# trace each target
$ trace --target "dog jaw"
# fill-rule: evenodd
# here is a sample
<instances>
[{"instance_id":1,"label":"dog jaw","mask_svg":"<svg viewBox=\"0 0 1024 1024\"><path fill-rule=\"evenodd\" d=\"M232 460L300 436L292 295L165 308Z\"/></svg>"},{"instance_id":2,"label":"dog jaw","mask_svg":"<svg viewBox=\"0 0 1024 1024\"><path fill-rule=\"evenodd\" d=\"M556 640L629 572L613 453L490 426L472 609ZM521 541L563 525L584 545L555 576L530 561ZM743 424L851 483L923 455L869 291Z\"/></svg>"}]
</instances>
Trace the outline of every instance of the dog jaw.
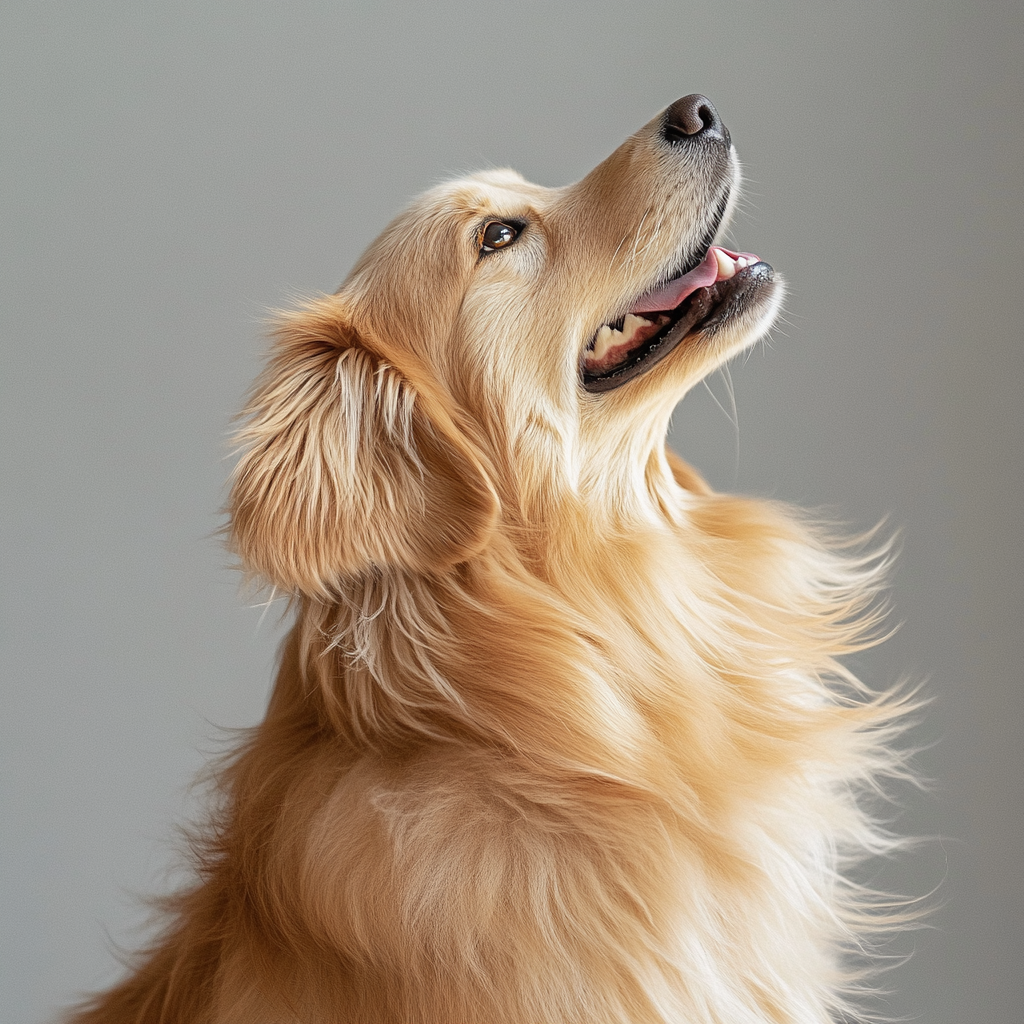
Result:
<instances>
[{"instance_id":1,"label":"dog jaw","mask_svg":"<svg viewBox=\"0 0 1024 1024\"><path fill-rule=\"evenodd\" d=\"M601 392L617 388L644 372L671 352L692 333L708 326L711 321L719 322L749 304L754 295L772 284L773 270L753 254L732 252L712 245L703 260L691 271L679 275L641 297L625 316L621 331L608 324L603 325L583 355L581 370L584 386L588 391ZM723 288L716 287L731 280L734 285ZM742 272L755 267L749 274Z\"/></svg>"}]
</instances>

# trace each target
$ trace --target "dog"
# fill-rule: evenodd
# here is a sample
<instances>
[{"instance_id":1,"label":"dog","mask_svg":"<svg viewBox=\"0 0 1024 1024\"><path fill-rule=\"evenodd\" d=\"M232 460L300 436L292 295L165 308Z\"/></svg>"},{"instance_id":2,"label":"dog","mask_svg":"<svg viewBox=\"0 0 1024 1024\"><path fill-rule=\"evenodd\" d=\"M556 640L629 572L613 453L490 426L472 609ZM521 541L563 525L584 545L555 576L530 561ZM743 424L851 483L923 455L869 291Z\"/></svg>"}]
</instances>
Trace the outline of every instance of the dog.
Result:
<instances>
[{"instance_id":1,"label":"dog","mask_svg":"<svg viewBox=\"0 0 1024 1024\"><path fill-rule=\"evenodd\" d=\"M168 900L164 930L120 984L76 1009L74 1024L341 1024L345 1022L821 1024L850 1011L860 969L848 956L879 923L879 911L846 874L851 863L894 846L864 800L899 764L900 697L867 691L837 659L875 642L881 622L877 599L889 554L842 540L780 504L717 494L665 444L670 413L689 388L770 330L784 291L769 263L717 243L737 200L740 172L729 134L709 99L691 94L666 108L578 183L554 190L493 169L435 187L397 217L361 258L339 291L279 315L272 354L243 415L229 507L229 543L252 579L291 596L295 613L265 720L218 770L214 811L195 841L196 884Z\"/></svg>"}]
</instances>

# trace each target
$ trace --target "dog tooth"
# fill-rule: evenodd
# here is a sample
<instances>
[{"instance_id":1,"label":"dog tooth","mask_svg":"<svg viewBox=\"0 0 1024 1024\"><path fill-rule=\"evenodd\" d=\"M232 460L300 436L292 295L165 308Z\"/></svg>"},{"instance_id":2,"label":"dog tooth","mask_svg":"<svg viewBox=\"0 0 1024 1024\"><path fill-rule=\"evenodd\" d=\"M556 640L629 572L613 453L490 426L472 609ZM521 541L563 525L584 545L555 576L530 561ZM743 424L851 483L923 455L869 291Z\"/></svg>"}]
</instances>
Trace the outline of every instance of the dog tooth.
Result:
<instances>
[{"instance_id":1,"label":"dog tooth","mask_svg":"<svg viewBox=\"0 0 1024 1024\"><path fill-rule=\"evenodd\" d=\"M622 332L625 341L630 341L640 327L648 325L649 321L642 317L632 314L626 314Z\"/></svg>"},{"instance_id":2,"label":"dog tooth","mask_svg":"<svg viewBox=\"0 0 1024 1024\"><path fill-rule=\"evenodd\" d=\"M735 262L737 269L744 269L748 266L748 262L746 258L741 256L737 258Z\"/></svg>"},{"instance_id":3,"label":"dog tooth","mask_svg":"<svg viewBox=\"0 0 1024 1024\"><path fill-rule=\"evenodd\" d=\"M724 280L729 279L735 275L737 268L736 263L725 253L720 249L714 249L718 267L718 280Z\"/></svg>"},{"instance_id":4,"label":"dog tooth","mask_svg":"<svg viewBox=\"0 0 1024 1024\"><path fill-rule=\"evenodd\" d=\"M597 333L592 351L594 358L599 360L603 357L616 341L614 336L621 334L606 324L601 327Z\"/></svg>"}]
</instances>

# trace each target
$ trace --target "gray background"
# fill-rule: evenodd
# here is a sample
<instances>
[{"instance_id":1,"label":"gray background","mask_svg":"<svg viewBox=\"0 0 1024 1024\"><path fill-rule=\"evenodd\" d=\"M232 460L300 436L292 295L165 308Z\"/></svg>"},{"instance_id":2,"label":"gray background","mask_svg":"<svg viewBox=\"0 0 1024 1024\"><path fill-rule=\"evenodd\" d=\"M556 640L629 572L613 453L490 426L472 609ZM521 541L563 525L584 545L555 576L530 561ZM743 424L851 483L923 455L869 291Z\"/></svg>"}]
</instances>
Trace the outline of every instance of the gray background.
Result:
<instances>
[{"instance_id":1,"label":"gray background","mask_svg":"<svg viewBox=\"0 0 1024 1024\"><path fill-rule=\"evenodd\" d=\"M358 253L409 196L450 173L506 163L552 186L578 178L660 108L688 91L706 91L731 129L749 175L748 201L732 232L737 246L768 258L791 282L787 319L772 341L732 366L739 431L701 387L677 411L673 441L719 486L824 508L859 528L885 517L904 537L892 595L903 630L857 665L875 683L928 675L934 702L915 736L931 793L903 792L902 830L940 837L877 877L935 905L931 928L894 942L886 1012L936 1024L1013 1024L1023 1019L1021 794L1021 509L1023 5L1016 3L773 3L709 0L699 3L111 3L5 3L0 34L3 494L2 926L0 1018L36 1022L75 992L113 977L112 942L130 943L142 916L135 896L165 884L188 782L228 727L258 721L268 689L280 615L247 606L214 535L228 469L226 430L259 363L263 310L303 293L334 289ZM709 388L731 414L727 381L718 375Z\"/></svg>"}]
</instances>

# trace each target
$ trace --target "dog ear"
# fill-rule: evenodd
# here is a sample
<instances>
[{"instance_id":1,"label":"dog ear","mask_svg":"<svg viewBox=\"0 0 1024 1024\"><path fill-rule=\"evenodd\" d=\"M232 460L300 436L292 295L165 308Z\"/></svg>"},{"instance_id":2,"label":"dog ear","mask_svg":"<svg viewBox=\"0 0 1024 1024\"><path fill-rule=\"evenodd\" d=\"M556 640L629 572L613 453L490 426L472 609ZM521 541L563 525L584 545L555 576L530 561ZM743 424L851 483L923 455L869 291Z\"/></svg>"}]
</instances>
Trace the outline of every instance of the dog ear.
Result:
<instances>
[{"instance_id":1,"label":"dog ear","mask_svg":"<svg viewBox=\"0 0 1024 1024\"><path fill-rule=\"evenodd\" d=\"M479 552L487 542L498 516L497 498L480 455L456 421L456 413L433 386L422 364L408 349L390 346L354 325L341 299L321 299L282 319L275 332L275 344L268 367L255 385L238 438L243 451L235 471L230 502L230 542L247 569L280 589L320 598L329 597L341 579L377 567L397 567L424 573L441 572Z\"/></svg>"}]
</instances>

